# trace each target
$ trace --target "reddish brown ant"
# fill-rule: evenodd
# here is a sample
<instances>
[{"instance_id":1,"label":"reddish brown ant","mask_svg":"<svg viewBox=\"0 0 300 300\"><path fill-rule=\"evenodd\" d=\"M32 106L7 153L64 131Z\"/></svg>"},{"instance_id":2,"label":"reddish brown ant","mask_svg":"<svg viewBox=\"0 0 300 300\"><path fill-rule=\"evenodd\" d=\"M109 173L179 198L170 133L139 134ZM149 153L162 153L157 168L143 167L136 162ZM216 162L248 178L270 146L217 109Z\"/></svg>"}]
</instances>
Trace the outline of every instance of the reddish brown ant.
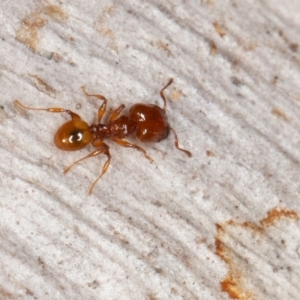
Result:
<instances>
[{"instance_id":1,"label":"reddish brown ant","mask_svg":"<svg viewBox=\"0 0 300 300\"><path fill-rule=\"evenodd\" d=\"M83 86L82 89L86 96L95 97L103 102L98 111L98 123L89 125L81 119L79 115L69 110L61 108L34 108L28 107L15 100L16 104L27 110L42 110L55 113L67 112L71 117L71 120L63 124L57 131L54 137L54 143L59 149L69 151L76 151L85 147L90 143L97 149L84 157L76 161L63 171L67 173L74 165L87 158L102 154L106 155L107 159L102 169L101 173L92 184L89 190L90 195L96 183L107 170L109 166L111 158L108 145L102 141L106 139L110 138L121 146L133 148L143 153L148 160L153 161L147 154L145 149L124 139L125 138L135 133L137 138L142 142L158 142L166 138L171 130L175 137L175 147L185 153L191 158L192 153L179 147L177 135L174 129L169 125L166 113L166 100L164 94L164 90L173 83L172 77L167 84L160 90L160 95L164 102L163 109L154 104L143 104L139 103L132 106L129 111L129 116L120 115L125 106L124 103L110 113L107 124L101 123L102 118L106 111L107 100L103 95L88 94Z\"/></svg>"}]
</instances>

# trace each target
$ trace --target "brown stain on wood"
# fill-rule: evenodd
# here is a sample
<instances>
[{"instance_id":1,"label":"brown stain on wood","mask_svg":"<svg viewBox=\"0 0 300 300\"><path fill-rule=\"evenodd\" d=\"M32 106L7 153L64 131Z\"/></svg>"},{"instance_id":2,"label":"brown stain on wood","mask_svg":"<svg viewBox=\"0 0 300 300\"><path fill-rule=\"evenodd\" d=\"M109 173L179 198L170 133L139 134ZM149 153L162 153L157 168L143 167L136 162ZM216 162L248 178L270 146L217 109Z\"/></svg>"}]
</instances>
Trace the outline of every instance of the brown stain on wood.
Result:
<instances>
[{"instance_id":1,"label":"brown stain on wood","mask_svg":"<svg viewBox=\"0 0 300 300\"><path fill-rule=\"evenodd\" d=\"M293 52L298 52L299 46L297 43L291 43L289 46L290 50Z\"/></svg>"},{"instance_id":2,"label":"brown stain on wood","mask_svg":"<svg viewBox=\"0 0 300 300\"><path fill-rule=\"evenodd\" d=\"M104 37L109 38L109 48L110 48L117 53L119 53L119 47L117 41L116 35L114 30L112 29L107 25L106 24L106 20L114 15L117 7L118 6L112 5L104 8L98 19L94 24L94 28Z\"/></svg>"},{"instance_id":3,"label":"brown stain on wood","mask_svg":"<svg viewBox=\"0 0 300 300\"><path fill-rule=\"evenodd\" d=\"M271 112L272 112L272 114L279 118L280 118L286 121L289 121L289 119L283 111L282 111L278 108L273 108Z\"/></svg>"},{"instance_id":4,"label":"brown stain on wood","mask_svg":"<svg viewBox=\"0 0 300 300\"><path fill-rule=\"evenodd\" d=\"M213 25L215 29L215 30L220 36L221 37L223 38L227 33L224 27L225 26L220 25L218 22L214 22Z\"/></svg>"},{"instance_id":5,"label":"brown stain on wood","mask_svg":"<svg viewBox=\"0 0 300 300\"><path fill-rule=\"evenodd\" d=\"M267 213L267 217L261 220L260 223L263 227L272 225L278 221L283 218L299 220L299 217L297 213L291 210L281 209L279 209L275 208Z\"/></svg>"},{"instance_id":6,"label":"brown stain on wood","mask_svg":"<svg viewBox=\"0 0 300 300\"><path fill-rule=\"evenodd\" d=\"M215 252L228 266L229 270L227 275L220 283L222 291L227 293L231 299L239 299L244 300L257 299L256 295L254 295L252 291L247 288L244 283L247 278L246 271L242 269L240 265L236 264L234 260L235 256L235 250L227 246L225 241L225 237L230 227L242 228L249 231L251 234L258 235L264 235L267 228L274 225L279 221L284 219L289 220L299 220L299 216L295 211L278 208L274 208L268 212L266 217L259 221L259 225L250 222L238 223L232 220L227 221L223 224L216 224L217 232L215 239Z\"/></svg>"},{"instance_id":7,"label":"brown stain on wood","mask_svg":"<svg viewBox=\"0 0 300 300\"><path fill-rule=\"evenodd\" d=\"M18 30L17 29L16 39L27 46L28 47L33 51L36 51L39 39L38 34L39 30L43 27L44 27L47 22L47 21L42 15L40 12L33 12L24 19L23 18L22 24Z\"/></svg>"},{"instance_id":8,"label":"brown stain on wood","mask_svg":"<svg viewBox=\"0 0 300 300\"><path fill-rule=\"evenodd\" d=\"M68 15L58 6L54 5L48 5L44 7L43 12L44 14L49 16L51 18L59 22L64 22L68 19Z\"/></svg>"},{"instance_id":9,"label":"brown stain on wood","mask_svg":"<svg viewBox=\"0 0 300 300\"><path fill-rule=\"evenodd\" d=\"M178 89L175 88L170 94L170 98L173 100L180 100L178 99L182 98L183 94L182 90Z\"/></svg>"},{"instance_id":10,"label":"brown stain on wood","mask_svg":"<svg viewBox=\"0 0 300 300\"><path fill-rule=\"evenodd\" d=\"M39 31L52 19L56 21L62 22L66 20L68 16L59 6L53 5L48 5L32 12L24 18L16 32L16 40L24 44L34 52L37 50L38 44L40 39L39 35Z\"/></svg>"},{"instance_id":11,"label":"brown stain on wood","mask_svg":"<svg viewBox=\"0 0 300 300\"><path fill-rule=\"evenodd\" d=\"M169 43L165 42L161 40L159 40L151 42L151 44L154 48L155 47L160 50L166 52L168 56L171 56L172 54L171 50L169 48Z\"/></svg>"},{"instance_id":12,"label":"brown stain on wood","mask_svg":"<svg viewBox=\"0 0 300 300\"><path fill-rule=\"evenodd\" d=\"M291 41L289 37L288 38L282 30L279 30L278 33L279 35L284 41L287 45L289 50L294 53L298 52L299 48L299 44L297 42L293 41Z\"/></svg>"},{"instance_id":13,"label":"brown stain on wood","mask_svg":"<svg viewBox=\"0 0 300 300\"><path fill-rule=\"evenodd\" d=\"M32 81L38 90L39 90L49 95L50 96L54 96L56 92L55 89L48 84L42 79L38 76L37 75L29 74L29 75L32 79Z\"/></svg>"},{"instance_id":14,"label":"brown stain on wood","mask_svg":"<svg viewBox=\"0 0 300 300\"><path fill-rule=\"evenodd\" d=\"M0 287L0 295L1 299L17 299L17 295L14 295L7 290L2 287Z\"/></svg>"},{"instance_id":15,"label":"brown stain on wood","mask_svg":"<svg viewBox=\"0 0 300 300\"><path fill-rule=\"evenodd\" d=\"M59 62L63 60L63 58L60 54L53 52L47 57L50 59L56 62Z\"/></svg>"},{"instance_id":16,"label":"brown stain on wood","mask_svg":"<svg viewBox=\"0 0 300 300\"><path fill-rule=\"evenodd\" d=\"M124 235L117 231L113 231L115 232L113 233L115 237L123 243L123 244L128 245L129 243L129 242Z\"/></svg>"},{"instance_id":17,"label":"brown stain on wood","mask_svg":"<svg viewBox=\"0 0 300 300\"><path fill-rule=\"evenodd\" d=\"M210 150L206 150L206 155L209 157L215 157L215 156L214 152Z\"/></svg>"},{"instance_id":18,"label":"brown stain on wood","mask_svg":"<svg viewBox=\"0 0 300 300\"><path fill-rule=\"evenodd\" d=\"M214 56L218 54L218 48L214 41L211 41L210 44L210 55Z\"/></svg>"},{"instance_id":19,"label":"brown stain on wood","mask_svg":"<svg viewBox=\"0 0 300 300\"><path fill-rule=\"evenodd\" d=\"M249 299L254 299L251 294L250 292L246 291L242 288L242 285L240 279L243 276L238 271L232 272L234 273L229 272L229 273L225 279L221 282L221 287L223 291L226 291L231 299L241 299L245 300Z\"/></svg>"}]
</instances>

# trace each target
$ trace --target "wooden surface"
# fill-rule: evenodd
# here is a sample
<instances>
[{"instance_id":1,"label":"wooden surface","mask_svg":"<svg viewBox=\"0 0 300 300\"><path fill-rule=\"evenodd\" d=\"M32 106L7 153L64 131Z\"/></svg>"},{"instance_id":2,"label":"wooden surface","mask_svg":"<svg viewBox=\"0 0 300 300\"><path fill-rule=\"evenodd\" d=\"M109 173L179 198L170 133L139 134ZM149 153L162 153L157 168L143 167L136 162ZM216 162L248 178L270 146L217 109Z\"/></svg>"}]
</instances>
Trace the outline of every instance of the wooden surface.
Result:
<instances>
[{"instance_id":1,"label":"wooden surface","mask_svg":"<svg viewBox=\"0 0 300 300\"><path fill-rule=\"evenodd\" d=\"M1 55L0 164L0 252L0 299L282 299L298 299L300 274L299 166L300 162L300 1L289 1L77 1L52 2L0 0L1 33L0 46ZM173 136L157 144L146 146L147 152L155 161L152 165L137 151L121 148L109 141L113 161L108 171L95 187L93 195L87 196L88 188L101 170L105 157L90 159L75 167L66 176L61 171L75 160L92 151L91 147L74 153L60 151L52 144L55 130L69 117L64 115L22 110L14 105L15 98L32 107L64 107L77 112L88 122L95 121L99 102L85 97L80 88L83 84L90 92L104 94L109 100L109 108L115 108L123 102L127 107L138 102L161 104L159 91L171 76L175 82L167 91L169 120L178 133L181 145L194 153L191 159L175 149Z\"/></svg>"}]
</instances>

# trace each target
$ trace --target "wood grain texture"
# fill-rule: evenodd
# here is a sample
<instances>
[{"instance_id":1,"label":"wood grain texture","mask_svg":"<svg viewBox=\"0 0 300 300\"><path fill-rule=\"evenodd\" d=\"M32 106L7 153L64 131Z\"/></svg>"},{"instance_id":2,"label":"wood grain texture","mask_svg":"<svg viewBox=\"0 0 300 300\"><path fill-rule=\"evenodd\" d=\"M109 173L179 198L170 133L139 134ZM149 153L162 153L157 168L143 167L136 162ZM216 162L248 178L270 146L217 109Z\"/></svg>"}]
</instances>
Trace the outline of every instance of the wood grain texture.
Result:
<instances>
[{"instance_id":1,"label":"wood grain texture","mask_svg":"<svg viewBox=\"0 0 300 300\"><path fill-rule=\"evenodd\" d=\"M179 1L75 1L53 2L0 0L1 37L0 42L1 63L0 138L0 245L0 299L282 299L298 299L300 266L299 179L300 151L300 85L300 1ZM109 100L109 108L115 108L123 102L127 107L138 102L161 104L159 91L171 76L175 83L167 90L169 120L178 133L180 144L192 152L194 157L189 158L175 149L173 137L154 145L147 146L147 153L156 160L152 165L138 152L110 143L112 160L109 170L97 185L92 196L87 195L88 188L100 171L106 158L99 157L85 161L65 175L61 171L75 160L87 154L92 148L73 153L60 151L54 147L52 140L56 130L68 117L64 115L21 110L14 105L15 98L32 107L64 107L77 112L88 122L95 121L99 103L85 97L80 88L83 84L90 92L104 94Z\"/></svg>"}]
</instances>

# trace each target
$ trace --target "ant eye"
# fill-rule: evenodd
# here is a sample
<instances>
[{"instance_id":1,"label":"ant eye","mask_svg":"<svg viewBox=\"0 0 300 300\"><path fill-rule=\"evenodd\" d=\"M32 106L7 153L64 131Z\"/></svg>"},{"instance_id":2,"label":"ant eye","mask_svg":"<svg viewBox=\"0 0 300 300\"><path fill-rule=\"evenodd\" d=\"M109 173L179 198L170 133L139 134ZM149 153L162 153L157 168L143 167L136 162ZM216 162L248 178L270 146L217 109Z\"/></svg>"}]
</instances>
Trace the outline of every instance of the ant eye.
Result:
<instances>
[{"instance_id":1,"label":"ant eye","mask_svg":"<svg viewBox=\"0 0 300 300\"><path fill-rule=\"evenodd\" d=\"M62 125L58 130L55 135L54 139L55 145L59 148L63 150L70 151L74 151L79 150L83 148L90 143L91 139L91 134L89 130L89 127L87 123L81 120L71 120Z\"/></svg>"}]
</instances>

